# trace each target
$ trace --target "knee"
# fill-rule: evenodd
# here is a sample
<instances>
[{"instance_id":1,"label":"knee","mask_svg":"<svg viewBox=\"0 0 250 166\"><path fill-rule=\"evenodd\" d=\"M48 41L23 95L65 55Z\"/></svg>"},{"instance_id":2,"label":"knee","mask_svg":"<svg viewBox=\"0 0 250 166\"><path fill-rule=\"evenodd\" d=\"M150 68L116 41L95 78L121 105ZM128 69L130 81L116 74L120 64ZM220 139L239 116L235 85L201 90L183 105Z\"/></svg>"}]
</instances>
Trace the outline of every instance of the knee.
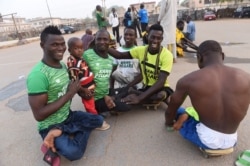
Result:
<instances>
[{"instance_id":1,"label":"knee","mask_svg":"<svg viewBox=\"0 0 250 166\"><path fill-rule=\"evenodd\" d=\"M80 147L70 147L69 149L69 147L65 149L60 149L59 153L67 159L71 161L77 160L81 159L84 154L85 150L86 149L80 149Z\"/></svg>"},{"instance_id":2,"label":"knee","mask_svg":"<svg viewBox=\"0 0 250 166\"><path fill-rule=\"evenodd\" d=\"M102 124L104 120L104 117L99 115L97 116L96 117L96 121L100 122Z\"/></svg>"}]
</instances>

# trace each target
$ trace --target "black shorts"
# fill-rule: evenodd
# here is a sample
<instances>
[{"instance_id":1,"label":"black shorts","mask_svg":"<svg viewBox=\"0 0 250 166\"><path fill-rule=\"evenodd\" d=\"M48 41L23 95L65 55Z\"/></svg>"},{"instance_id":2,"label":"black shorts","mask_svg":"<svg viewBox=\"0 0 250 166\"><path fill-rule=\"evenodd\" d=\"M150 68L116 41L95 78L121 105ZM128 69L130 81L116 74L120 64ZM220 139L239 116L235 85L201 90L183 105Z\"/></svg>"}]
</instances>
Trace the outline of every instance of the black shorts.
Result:
<instances>
[{"instance_id":1,"label":"black shorts","mask_svg":"<svg viewBox=\"0 0 250 166\"><path fill-rule=\"evenodd\" d=\"M113 111L124 112L129 111L131 108L131 106L127 104L122 102L119 100L114 100L114 102L116 106L114 108L110 109L107 106L105 102L104 98L102 98L95 101L95 106L98 113L99 114L105 112L111 111L115 110Z\"/></svg>"}]
</instances>

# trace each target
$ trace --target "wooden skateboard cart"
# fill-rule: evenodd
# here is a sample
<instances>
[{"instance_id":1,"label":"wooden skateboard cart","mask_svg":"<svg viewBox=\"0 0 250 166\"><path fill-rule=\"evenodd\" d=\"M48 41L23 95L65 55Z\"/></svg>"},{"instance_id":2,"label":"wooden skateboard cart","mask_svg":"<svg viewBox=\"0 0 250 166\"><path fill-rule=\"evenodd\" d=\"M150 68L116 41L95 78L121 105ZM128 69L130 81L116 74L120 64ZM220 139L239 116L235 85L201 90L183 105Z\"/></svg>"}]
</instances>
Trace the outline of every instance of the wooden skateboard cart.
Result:
<instances>
[{"instance_id":1,"label":"wooden skateboard cart","mask_svg":"<svg viewBox=\"0 0 250 166\"><path fill-rule=\"evenodd\" d=\"M202 153L204 158L208 158L213 157L225 155L232 153L234 150L233 146L232 148L225 149L221 149L217 150L207 149L199 148Z\"/></svg>"},{"instance_id":2,"label":"wooden skateboard cart","mask_svg":"<svg viewBox=\"0 0 250 166\"><path fill-rule=\"evenodd\" d=\"M145 108L146 106L147 111L148 110L151 108L155 110L157 110L161 102L157 103L148 103L142 104Z\"/></svg>"}]
</instances>

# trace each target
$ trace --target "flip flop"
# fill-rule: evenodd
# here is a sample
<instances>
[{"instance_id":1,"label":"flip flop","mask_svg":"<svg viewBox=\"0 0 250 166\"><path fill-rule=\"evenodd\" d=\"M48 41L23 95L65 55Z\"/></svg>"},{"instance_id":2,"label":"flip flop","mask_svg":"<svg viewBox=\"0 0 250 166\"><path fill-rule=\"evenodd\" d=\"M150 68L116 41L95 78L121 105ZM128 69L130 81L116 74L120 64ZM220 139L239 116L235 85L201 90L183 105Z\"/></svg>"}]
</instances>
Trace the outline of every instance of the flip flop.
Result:
<instances>
[{"instance_id":1,"label":"flip flop","mask_svg":"<svg viewBox=\"0 0 250 166\"><path fill-rule=\"evenodd\" d=\"M42 144L41 149L41 150L44 154L43 160L48 164L51 166L60 166L60 157L57 153L52 151L52 150L47 148L44 144Z\"/></svg>"},{"instance_id":2,"label":"flip flop","mask_svg":"<svg viewBox=\"0 0 250 166\"><path fill-rule=\"evenodd\" d=\"M105 121L103 121L103 123L101 127L97 128L94 129L104 131L109 129L110 127L110 125Z\"/></svg>"},{"instance_id":3,"label":"flip flop","mask_svg":"<svg viewBox=\"0 0 250 166\"><path fill-rule=\"evenodd\" d=\"M244 151L239 155L238 159L235 163L236 166L250 166L250 150L246 150Z\"/></svg>"}]
</instances>

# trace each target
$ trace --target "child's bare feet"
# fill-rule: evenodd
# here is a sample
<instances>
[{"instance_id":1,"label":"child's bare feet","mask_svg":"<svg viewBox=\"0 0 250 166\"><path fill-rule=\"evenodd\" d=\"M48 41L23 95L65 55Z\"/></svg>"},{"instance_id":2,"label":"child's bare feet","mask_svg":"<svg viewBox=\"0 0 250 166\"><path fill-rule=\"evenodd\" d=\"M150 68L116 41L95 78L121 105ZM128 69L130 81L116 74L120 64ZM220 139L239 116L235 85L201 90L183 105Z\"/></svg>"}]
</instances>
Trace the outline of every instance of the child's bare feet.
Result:
<instances>
[{"instance_id":1,"label":"child's bare feet","mask_svg":"<svg viewBox=\"0 0 250 166\"><path fill-rule=\"evenodd\" d=\"M173 129L175 130L179 130L182 126L183 124L188 118L189 117L188 114L184 113L185 114L180 115L175 123L174 122Z\"/></svg>"},{"instance_id":2,"label":"child's bare feet","mask_svg":"<svg viewBox=\"0 0 250 166\"><path fill-rule=\"evenodd\" d=\"M49 131L47 135L44 139L44 144L48 149L51 148L53 152L56 152L56 149L54 145L54 140L55 138L60 136L62 133L63 132L59 129L53 129Z\"/></svg>"}]
</instances>

